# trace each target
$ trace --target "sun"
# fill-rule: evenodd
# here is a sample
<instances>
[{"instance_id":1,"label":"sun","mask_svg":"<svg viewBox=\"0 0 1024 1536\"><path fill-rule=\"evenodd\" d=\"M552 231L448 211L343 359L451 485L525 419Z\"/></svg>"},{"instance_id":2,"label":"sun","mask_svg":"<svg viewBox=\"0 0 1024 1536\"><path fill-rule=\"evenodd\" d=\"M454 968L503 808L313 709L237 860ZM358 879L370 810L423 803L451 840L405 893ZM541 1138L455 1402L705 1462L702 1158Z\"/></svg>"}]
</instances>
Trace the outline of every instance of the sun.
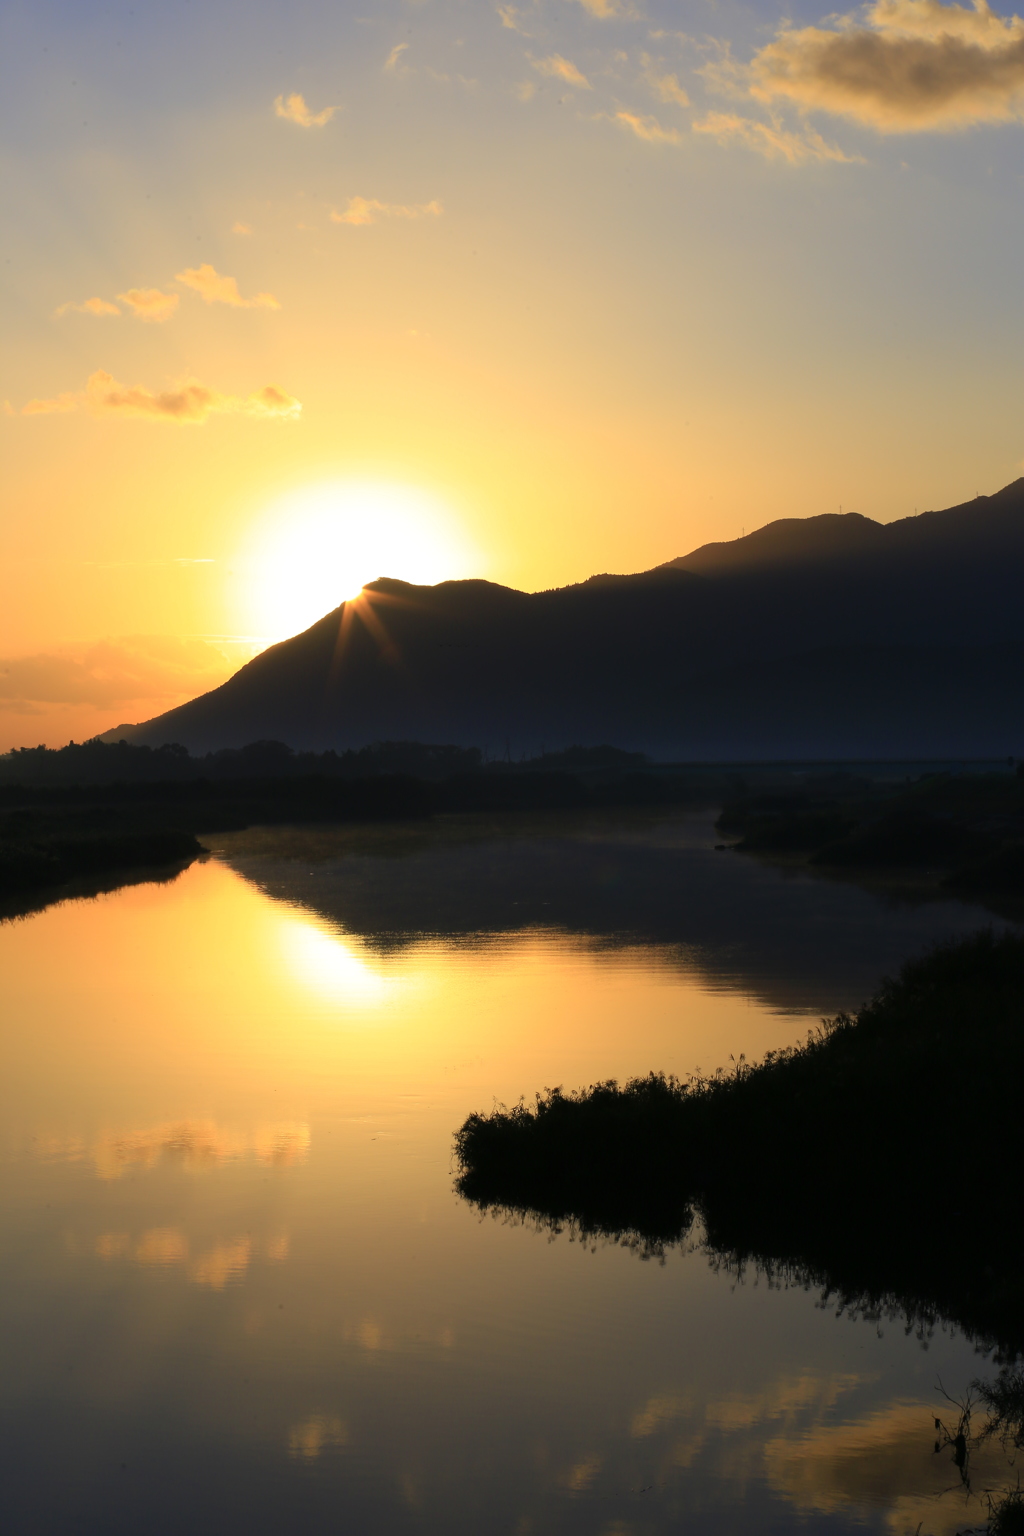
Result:
<instances>
[{"instance_id":1,"label":"sun","mask_svg":"<svg viewBox=\"0 0 1024 1536\"><path fill-rule=\"evenodd\" d=\"M413 486L376 482L340 481L297 490L273 503L256 526L245 565L249 620L255 631L275 640L298 633L360 591L365 583L384 575L426 585L471 574L472 554L451 510L433 493Z\"/></svg>"}]
</instances>

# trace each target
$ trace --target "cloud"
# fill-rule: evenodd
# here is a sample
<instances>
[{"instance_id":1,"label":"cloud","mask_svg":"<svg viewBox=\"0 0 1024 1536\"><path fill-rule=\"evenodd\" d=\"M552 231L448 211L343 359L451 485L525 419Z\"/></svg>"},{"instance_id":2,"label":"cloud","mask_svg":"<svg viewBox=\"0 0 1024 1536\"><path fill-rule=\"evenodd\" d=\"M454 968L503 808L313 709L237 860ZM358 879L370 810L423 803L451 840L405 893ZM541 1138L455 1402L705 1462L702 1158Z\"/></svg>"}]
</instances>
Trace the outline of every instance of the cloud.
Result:
<instances>
[{"instance_id":1,"label":"cloud","mask_svg":"<svg viewBox=\"0 0 1024 1536\"><path fill-rule=\"evenodd\" d=\"M179 304L179 295L165 293L158 289L144 289L134 288L118 295L118 298L129 307L133 315L143 321L154 323L163 323L173 315Z\"/></svg>"},{"instance_id":2,"label":"cloud","mask_svg":"<svg viewBox=\"0 0 1024 1536\"><path fill-rule=\"evenodd\" d=\"M61 305L55 312L55 318L70 312L84 313L99 317L106 316L119 316L121 312L116 305L98 297L92 297L80 303L68 302Z\"/></svg>"},{"instance_id":3,"label":"cloud","mask_svg":"<svg viewBox=\"0 0 1024 1536\"><path fill-rule=\"evenodd\" d=\"M382 217L394 217L406 219L414 219L426 216L440 216L443 211L442 204L436 199L422 205L393 205L376 200L355 196L350 198L344 212L332 211L329 217L333 223L359 226L372 224Z\"/></svg>"},{"instance_id":4,"label":"cloud","mask_svg":"<svg viewBox=\"0 0 1024 1536\"><path fill-rule=\"evenodd\" d=\"M835 29L812 27L785 30L755 55L749 70L750 94L764 101L785 97L805 108L850 117L883 133L964 128L977 123L1020 120L1024 113L1024 19L998 17L983 0L970 7L930 0L876 0L860 22L840 17Z\"/></svg>"},{"instance_id":5,"label":"cloud","mask_svg":"<svg viewBox=\"0 0 1024 1536\"><path fill-rule=\"evenodd\" d=\"M386 72L396 72L402 52L408 49L409 44L404 42L395 45L390 52L384 64L383 69Z\"/></svg>"},{"instance_id":6,"label":"cloud","mask_svg":"<svg viewBox=\"0 0 1024 1536\"><path fill-rule=\"evenodd\" d=\"M84 391L63 394L53 399L31 399L22 409L21 414L30 416L83 410L94 416L123 416L201 425L213 414L238 414L261 418L297 419L302 408L300 402L275 385L268 385L244 398L222 394L194 380L188 380L170 390L154 393L141 386L126 387L118 383L105 371L99 370L90 375Z\"/></svg>"},{"instance_id":7,"label":"cloud","mask_svg":"<svg viewBox=\"0 0 1024 1536\"><path fill-rule=\"evenodd\" d=\"M609 19L623 15L623 7L615 0L578 0L585 10L594 17L600 19Z\"/></svg>"},{"instance_id":8,"label":"cloud","mask_svg":"<svg viewBox=\"0 0 1024 1536\"><path fill-rule=\"evenodd\" d=\"M531 60L532 66L542 74L559 79L570 85L580 88L592 89L591 84L572 62L560 55L556 54L539 60Z\"/></svg>"},{"instance_id":9,"label":"cloud","mask_svg":"<svg viewBox=\"0 0 1024 1536\"><path fill-rule=\"evenodd\" d=\"M251 226L240 221L236 221L232 226L232 233L245 236L252 235L253 231Z\"/></svg>"},{"instance_id":10,"label":"cloud","mask_svg":"<svg viewBox=\"0 0 1024 1536\"><path fill-rule=\"evenodd\" d=\"M513 88L514 93L521 102L527 102L531 100L536 93L537 89L535 82L531 81L523 81L516 84Z\"/></svg>"},{"instance_id":11,"label":"cloud","mask_svg":"<svg viewBox=\"0 0 1024 1536\"><path fill-rule=\"evenodd\" d=\"M58 396L48 399L31 399L22 408L20 414L31 415L58 414L72 412L78 409L82 399L81 395L66 392ZM19 414L6 401L5 403L9 414Z\"/></svg>"},{"instance_id":12,"label":"cloud","mask_svg":"<svg viewBox=\"0 0 1024 1536\"><path fill-rule=\"evenodd\" d=\"M347 1425L335 1416L315 1415L290 1429L288 1436L288 1448L291 1455L307 1462L315 1461L325 1449L342 1447L348 1443L349 1436Z\"/></svg>"},{"instance_id":13,"label":"cloud","mask_svg":"<svg viewBox=\"0 0 1024 1536\"><path fill-rule=\"evenodd\" d=\"M678 130L663 127L652 117L642 117L624 110L620 110L615 113L614 120L646 142L679 143L682 136Z\"/></svg>"},{"instance_id":14,"label":"cloud","mask_svg":"<svg viewBox=\"0 0 1024 1536\"><path fill-rule=\"evenodd\" d=\"M692 123L693 132L709 135L723 145L738 144L755 152L770 160L783 160L793 165L814 161L835 161L845 163L861 163L860 157L847 155L836 146L828 144L816 131L806 127L799 132L791 132L775 124L768 124L733 113L710 112L704 119Z\"/></svg>"},{"instance_id":15,"label":"cloud","mask_svg":"<svg viewBox=\"0 0 1024 1536\"><path fill-rule=\"evenodd\" d=\"M239 292L236 279L217 273L213 266L207 263L193 269L186 269L176 274L175 280L196 291L208 304L221 303L237 308L264 308L277 309L281 306L274 296L268 293L260 293L249 299L243 298Z\"/></svg>"},{"instance_id":16,"label":"cloud","mask_svg":"<svg viewBox=\"0 0 1024 1536\"><path fill-rule=\"evenodd\" d=\"M0 709L9 710L24 702L78 704L108 707L138 699L190 696L217 686L235 669L223 652L204 640L157 636L131 636L85 644L61 646L49 652L0 660Z\"/></svg>"},{"instance_id":17,"label":"cloud","mask_svg":"<svg viewBox=\"0 0 1024 1536\"><path fill-rule=\"evenodd\" d=\"M314 115L300 93L293 93L286 97L282 95L276 97L273 104L275 113L278 117L304 128L321 127L327 123L339 108L330 105Z\"/></svg>"},{"instance_id":18,"label":"cloud","mask_svg":"<svg viewBox=\"0 0 1024 1536\"><path fill-rule=\"evenodd\" d=\"M497 13L503 27L520 33L526 36L530 35L523 26L521 14L514 5L508 4L497 6Z\"/></svg>"},{"instance_id":19,"label":"cloud","mask_svg":"<svg viewBox=\"0 0 1024 1536\"><path fill-rule=\"evenodd\" d=\"M686 91L680 84L676 75L673 72L660 77L652 71L648 71L647 79L655 95L664 103L673 103L680 106L685 107L690 105L690 100Z\"/></svg>"},{"instance_id":20,"label":"cloud","mask_svg":"<svg viewBox=\"0 0 1024 1536\"><path fill-rule=\"evenodd\" d=\"M694 72L703 79L705 86L710 92L738 100L749 100L751 67L742 63L732 55L730 41L720 39L709 39L706 45L714 55Z\"/></svg>"}]
</instances>

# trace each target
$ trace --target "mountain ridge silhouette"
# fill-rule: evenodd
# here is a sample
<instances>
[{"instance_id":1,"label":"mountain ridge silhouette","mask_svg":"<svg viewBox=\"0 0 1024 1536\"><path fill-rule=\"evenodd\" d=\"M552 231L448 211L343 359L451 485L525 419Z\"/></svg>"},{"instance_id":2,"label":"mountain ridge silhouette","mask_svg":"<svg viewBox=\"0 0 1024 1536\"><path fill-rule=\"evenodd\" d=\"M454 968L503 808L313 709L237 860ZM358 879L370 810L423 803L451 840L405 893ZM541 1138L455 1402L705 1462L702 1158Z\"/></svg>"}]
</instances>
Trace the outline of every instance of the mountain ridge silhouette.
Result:
<instances>
[{"instance_id":1,"label":"mountain ridge silhouette","mask_svg":"<svg viewBox=\"0 0 1024 1536\"><path fill-rule=\"evenodd\" d=\"M1024 645L1019 616L1024 557L1024 476L994 495L882 525L855 513L775 521L736 541L709 544L643 573L596 575L571 586L531 594L480 579L443 582L428 588L383 576L300 634L268 648L216 690L140 725L106 733L153 745L176 740L197 752L275 738L297 747L360 747L373 740L426 740L480 746L496 757L598 740L672 759L1007 755L1024 751Z\"/></svg>"}]
</instances>

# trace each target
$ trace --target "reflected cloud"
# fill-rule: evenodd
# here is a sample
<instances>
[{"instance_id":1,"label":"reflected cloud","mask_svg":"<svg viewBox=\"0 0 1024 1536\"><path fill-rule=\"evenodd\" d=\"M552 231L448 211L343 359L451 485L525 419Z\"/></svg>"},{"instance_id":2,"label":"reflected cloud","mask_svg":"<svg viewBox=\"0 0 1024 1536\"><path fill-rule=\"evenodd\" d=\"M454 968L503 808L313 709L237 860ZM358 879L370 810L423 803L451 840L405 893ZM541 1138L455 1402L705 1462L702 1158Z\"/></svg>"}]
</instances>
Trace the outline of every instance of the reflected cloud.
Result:
<instances>
[{"instance_id":1,"label":"reflected cloud","mask_svg":"<svg viewBox=\"0 0 1024 1536\"><path fill-rule=\"evenodd\" d=\"M886 1510L886 1528L895 1535L923 1528L932 1536L951 1536L967 1523L980 1524L982 1510L975 1505L976 1520L972 1520L960 1493L939 1503L940 1496L950 1491L950 1463L934 1454L931 1430L934 1404L920 1401L895 1402L850 1424L818 1425L799 1437L773 1438L764 1446L764 1465L769 1485L803 1511L825 1514L858 1507ZM997 1484L1004 1473L997 1447L988 1448L989 1469L976 1468L985 1482L984 1471L991 1471Z\"/></svg>"},{"instance_id":2,"label":"reflected cloud","mask_svg":"<svg viewBox=\"0 0 1024 1536\"><path fill-rule=\"evenodd\" d=\"M871 1413L842 1422L831 1422L836 1405L873 1379L861 1375L804 1373L783 1376L751 1393L733 1393L701 1403L694 1390L657 1394L632 1416L631 1436L678 1435L678 1426L685 1422L690 1433L676 1440L671 1457L672 1466L688 1468L700 1457L717 1476L740 1484L762 1479L802 1514L862 1519L873 1511L893 1536L921 1530L933 1536L948 1536L980 1521L981 1506L965 1507L964 1492L951 1477L949 1460L935 1455L934 1402L911 1399L890 1401ZM975 1484L998 1487L1005 1478L1005 1465L996 1444L981 1445L986 1465L973 1464Z\"/></svg>"},{"instance_id":3,"label":"reflected cloud","mask_svg":"<svg viewBox=\"0 0 1024 1536\"><path fill-rule=\"evenodd\" d=\"M787 1419L810 1410L820 1413L834 1405L842 1395L851 1391L861 1383L861 1377L849 1374L823 1377L809 1372L796 1377L783 1377L756 1394L737 1393L710 1400L704 1411L705 1421L712 1427L728 1431L745 1428L782 1418Z\"/></svg>"},{"instance_id":4,"label":"reflected cloud","mask_svg":"<svg viewBox=\"0 0 1024 1536\"><path fill-rule=\"evenodd\" d=\"M291 1456L309 1462L316 1460L325 1449L337 1449L346 1446L350 1437L347 1424L337 1416L313 1415L291 1429L288 1434L288 1449Z\"/></svg>"},{"instance_id":5,"label":"reflected cloud","mask_svg":"<svg viewBox=\"0 0 1024 1536\"><path fill-rule=\"evenodd\" d=\"M688 1417L693 1413L694 1401L692 1394L683 1395L675 1394L660 1394L651 1398L643 1408L634 1414L631 1424L630 1433L632 1438L644 1438L662 1429L679 1418Z\"/></svg>"},{"instance_id":6,"label":"reflected cloud","mask_svg":"<svg viewBox=\"0 0 1024 1536\"><path fill-rule=\"evenodd\" d=\"M282 1233L269 1241L266 1248L266 1257L272 1262L282 1262L288 1259L290 1248L290 1237L288 1233Z\"/></svg>"},{"instance_id":7,"label":"reflected cloud","mask_svg":"<svg viewBox=\"0 0 1024 1536\"><path fill-rule=\"evenodd\" d=\"M247 1130L234 1130L206 1120L183 1120L123 1131L103 1130L93 1141L79 1136L35 1136L30 1143L31 1150L40 1161L92 1162L99 1179L116 1181L129 1171L149 1171L160 1165L173 1164L197 1173L234 1161L252 1159L272 1167L292 1167L307 1160L311 1138L308 1123L294 1121L266 1123Z\"/></svg>"},{"instance_id":8,"label":"reflected cloud","mask_svg":"<svg viewBox=\"0 0 1024 1536\"><path fill-rule=\"evenodd\" d=\"M207 1286L215 1290L222 1290L231 1281L241 1278L248 1269L251 1255L251 1240L246 1237L240 1237L231 1241L219 1243L196 1259L189 1269L189 1278L195 1283Z\"/></svg>"},{"instance_id":9,"label":"reflected cloud","mask_svg":"<svg viewBox=\"0 0 1024 1536\"><path fill-rule=\"evenodd\" d=\"M154 1228L143 1234L129 1254L137 1264L163 1267L184 1264L187 1260L189 1252L188 1240L180 1230L175 1228Z\"/></svg>"},{"instance_id":10,"label":"reflected cloud","mask_svg":"<svg viewBox=\"0 0 1024 1536\"><path fill-rule=\"evenodd\" d=\"M375 1351L381 1348L385 1342L383 1330L380 1324L373 1319L366 1318L357 1327L354 1335L355 1339L364 1350Z\"/></svg>"},{"instance_id":11,"label":"reflected cloud","mask_svg":"<svg viewBox=\"0 0 1024 1536\"><path fill-rule=\"evenodd\" d=\"M571 1491L578 1492L587 1489L594 1480L600 1470L603 1458L595 1453L580 1460L569 1469L564 1478L564 1483Z\"/></svg>"},{"instance_id":12,"label":"reflected cloud","mask_svg":"<svg viewBox=\"0 0 1024 1536\"><path fill-rule=\"evenodd\" d=\"M449 1324L425 1331L400 1327L396 1329L390 1327L373 1315L366 1315L355 1322L346 1324L342 1335L346 1343L353 1344L363 1351L373 1354L416 1345L433 1347L448 1350L454 1347L456 1339L454 1328Z\"/></svg>"},{"instance_id":13,"label":"reflected cloud","mask_svg":"<svg viewBox=\"0 0 1024 1536\"><path fill-rule=\"evenodd\" d=\"M181 1270L191 1283L218 1291L245 1277L255 1257L262 1257L272 1262L279 1262L288 1256L289 1239L287 1234L279 1235L258 1249L249 1235L240 1235L197 1247L180 1227L152 1227L134 1238L130 1233L113 1231L100 1234L94 1241L93 1250L98 1258L107 1263L122 1261L148 1268Z\"/></svg>"}]
</instances>

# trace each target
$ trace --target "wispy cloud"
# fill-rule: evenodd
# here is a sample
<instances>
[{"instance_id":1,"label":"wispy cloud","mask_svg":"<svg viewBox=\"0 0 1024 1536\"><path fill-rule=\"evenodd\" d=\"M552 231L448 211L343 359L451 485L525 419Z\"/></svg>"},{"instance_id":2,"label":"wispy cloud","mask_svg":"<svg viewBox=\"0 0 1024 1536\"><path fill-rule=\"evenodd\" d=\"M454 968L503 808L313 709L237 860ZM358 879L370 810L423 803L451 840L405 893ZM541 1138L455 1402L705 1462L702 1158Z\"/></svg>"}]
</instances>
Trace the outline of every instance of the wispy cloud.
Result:
<instances>
[{"instance_id":1,"label":"wispy cloud","mask_svg":"<svg viewBox=\"0 0 1024 1536\"><path fill-rule=\"evenodd\" d=\"M572 62L561 55L555 54L544 58L531 60L533 67L542 74L562 81L577 88L592 89L590 82Z\"/></svg>"},{"instance_id":2,"label":"wispy cloud","mask_svg":"<svg viewBox=\"0 0 1024 1536\"><path fill-rule=\"evenodd\" d=\"M632 9L620 0L576 0L588 13L597 19L609 19L633 15Z\"/></svg>"},{"instance_id":3,"label":"wispy cloud","mask_svg":"<svg viewBox=\"0 0 1024 1536\"><path fill-rule=\"evenodd\" d=\"M693 122L693 131L713 138L722 145L739 145L755 152L770 160L782 160L794 165L815 161L832 161L844 163L859 163L860 157L848 155L837 146L829 144L815 131L806 126L796 133L776 124L769 124L734 113L709 112L704 119Z\"/></svg>"},{"instance_id":4,"label":"wispy cloud","mask_svg":"<svg viewBox=\"0 0 1024 1536\"><path fill-rule=\"evenodd\" d=\"M166 293L158 289L146 289L134 288L118 295L119 299L128 306L132 314L138 319L153 323L163 323L173 315L179 304L179 295L172 293Z\"/></svg>"},{"instance_id":5,"label":"wispy cloud","mask_svg":"<svg viewBox=\"0 0 1024 1536\"><path fill-rule=\"evenodd\" d=\"M323 127L339 109L336 105L328 106L317 113L313 113L300 93L293 93L287 96L281 95L276 97L273 105L276 116L304 128Z\"/></svg>"},{"instance_id":6,"label":"wispy cloud","mask_svg":"<svg viewBox=\"0 0 1024 1536\"><path fill-rule=\"evenodd\" d=\"M531 35L524 24L522 14L517 7L511 4L497 6L497 14L503 27L517 32L525 36Z\"/></svg>"},{"instance_id":7,"label":"wispy cloud","mask_svg":"<svg viewBox=\"0 0 1024 1536\"><path fill-rule=\"evenodd\" d=\"M379 200L354 196L349 199L346 209L341 213L334 209L330 215L331 221L338 224L361 226L375 223L381 218L417 219L426 216L440 216L444 208L438 199L421 205L399 205L385 203Z\"/></svg>"},{"instance_id":8,"label":"wispy cloud","mask_svg":"<svg viewBox=\"0 0 1024 1536\"><path fill-rule=\"evenodd\" d=\"M680 143L682 136L678 130L664 127L653 117L639 115L620 109L614 116L614 120L644 141L654 143Z\"/></svg>"},{"instance_id":9,"label":"wispy cloud","mask_svg":"<svg viewBox=\"0 0 1024 1536\"><path fill-rule=\"evenodd\" d=\"M207 263L193 269L186 269L176 274L175 280L194 290L209 304L220 303L236 308L259 308L278 309L281 305L271 293L261 293L247 299L240 294L236 279L218 273L212 265Z\"/></svg>"},{"instance_id":10,"label":"wispy cloud","mask_svg":"<svg viewBox=\"0 0 1024 1536\"><path fill-rule=\"evenodd\" d=\"M159 698L203 692L225 680L234 668L225 653L204 640L153 636L132 636L86 644L59 646L52 651L17 657L0 658L0 709L9 711L27 703L46 704L89 704L104 708L136 699Z\"/></svg>"},{"instance_id":11,"label":"wispy cloud","mask_svg":"<svg viewBox=\"0 0 1024 1536\"><path fill-rule=\"evenodd\" d=\"M394 46L391 50L383 66L384 72L397 72L402 53L410 47L408 43L402 42Z\"/></svg>"},{"instance_id":12,"label":"wispy cloud","mask_svg":"<svg viewBox=\"0 0 1024 1536\"><path fill-rule=\"evenodd\" d=\"M109 316L119 316L121 312L116 305L97 296L87 299L81 303L67 302L61 305L55 312L55 317L60 317L71 312L83 313L98 317Z\"/></svg>"},{"instance_id":13,"label":"wispy cloud","mask_svg":"<svg viewBox=\"0 0 1024 1536\"><path fill-rule=\"evenodd\" d=\"M653 92L658 99L667 104L675 104L682 107L690 106L689 96L674 73L667 73L660 76L654 69L648 69L646 77Z\"/></svg>"},{"instance_id":14,"label":"wispy cloud","mask_svg":"<svg viewBox=\"0 0 1024 1536\"><path fill-rule=\"evenodd\" d=\"M253 230L251 226L241 221L235 221L232 226L232 233L244 236L248 236L253 234Z\"/></svg>"},{"instance_id":15,"label":"wispy cloud","mask_svg":"<svg viewBox=\"0 0 1024 1536\"><path fill-rule=\"evenodd\" d=\"M997 16L984 0L970 7L930 0L877 0L861 18L841 17L833 28L784 29L753 57L749 75L751 95L764 101L785 97L803 107L850 117L883 133L957 129L986 122L1024 119L1024 18Z\"/></svg>"},{"instance_id":16,"label":"wispy cloud","mask_svg":"<svg viewBox=\"0 0 1024 1536\"><path fill-rule=\"evenodd\" d=\"M20 414L30 416L83 411L94 416L122 416L202 426L212 414L236 414L259 418L297 419L302 409L300 402L276 385L268 385L245 397L225 395L193 379L189 379L165 391L153 392L142 386L123 386L106 371L98 370L90 376L84 390L62 394L50 399L32 399L23 406Z\"/></svg>"}]
</instances>

